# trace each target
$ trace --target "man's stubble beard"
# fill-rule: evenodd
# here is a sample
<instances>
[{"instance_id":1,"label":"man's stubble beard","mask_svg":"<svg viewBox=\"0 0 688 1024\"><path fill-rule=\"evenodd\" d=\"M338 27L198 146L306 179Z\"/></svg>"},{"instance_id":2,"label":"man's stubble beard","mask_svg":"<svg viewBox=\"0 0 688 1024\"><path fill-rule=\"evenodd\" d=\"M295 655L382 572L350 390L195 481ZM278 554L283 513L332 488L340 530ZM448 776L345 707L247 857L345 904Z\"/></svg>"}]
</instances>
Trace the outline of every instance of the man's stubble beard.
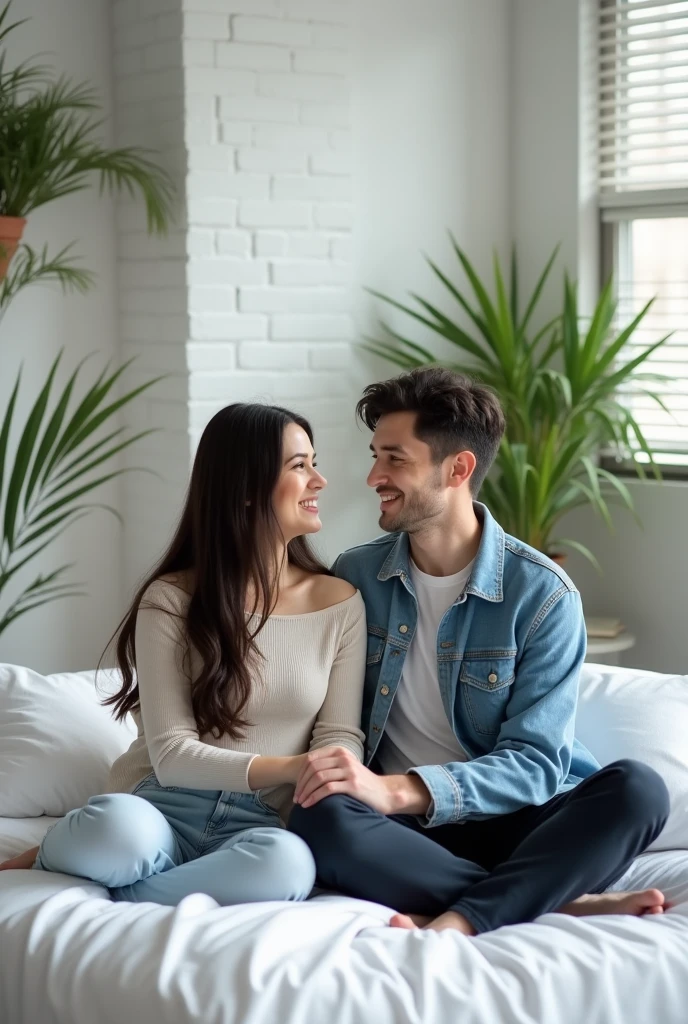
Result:
<instances>
[{"instance_id":1,"label":"man's stubble beard","mask_svg":"<svg viewBox=\"0 0 688 1024\"><path fill-rule=\"evenodd\" d=\"M416 490L410 494L403 494L403 508L392 520L382 514L379 521L379 526L387 532L406 532L412 534L428 526L429 522L442 514L443 508L438 494L441 478L440 468L427 482L424 488Z\"/></svg>"}]
</instances>

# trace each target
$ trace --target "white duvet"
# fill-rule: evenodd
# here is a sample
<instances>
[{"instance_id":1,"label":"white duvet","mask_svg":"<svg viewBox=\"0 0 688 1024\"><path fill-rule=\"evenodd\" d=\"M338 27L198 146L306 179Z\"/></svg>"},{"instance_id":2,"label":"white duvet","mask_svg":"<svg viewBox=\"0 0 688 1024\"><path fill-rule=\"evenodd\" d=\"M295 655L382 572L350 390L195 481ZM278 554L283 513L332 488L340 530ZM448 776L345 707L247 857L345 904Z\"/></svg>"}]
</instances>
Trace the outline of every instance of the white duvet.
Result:
<instances>
[{"instance_id":1,"label":"white duvet","mask_svg":"<svg viewBox=\"0 0 688 1024\"><path fill-rule=\"evenodd\" d=\"M688 1019L688 851L649 854L639 859L620 885L636 888L659 884L676 905L666 916L653 919L622 917L577 919L551 914L532 924L509 927L472 940L453 933L405 932L384 927L391 912L381 906L338 897L321 897L303 904L271 903L223 909L201 894L188 897L176 909L147 904L112 903L102 887L40 872L0 872L0 1021L4 1024L310 1024L586 1024L685 1024ZM39 840L52 818L0 821L0 860Z\"/></svg>"}]
</instances>

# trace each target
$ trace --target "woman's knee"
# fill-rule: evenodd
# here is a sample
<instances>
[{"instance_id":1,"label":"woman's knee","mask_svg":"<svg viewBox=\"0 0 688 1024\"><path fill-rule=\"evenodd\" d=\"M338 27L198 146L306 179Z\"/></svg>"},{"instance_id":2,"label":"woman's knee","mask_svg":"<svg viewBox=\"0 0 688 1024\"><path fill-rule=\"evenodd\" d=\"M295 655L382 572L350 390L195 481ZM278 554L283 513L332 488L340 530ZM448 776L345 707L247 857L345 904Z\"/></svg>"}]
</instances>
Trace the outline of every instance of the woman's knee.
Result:
<instances>
[{"instance_id":1,"label":"woman's knee","mask_svg":"<svg viewBox=\"0 0 688 1024\"><path fill-rule=\"evenodd\" d=\"M40 852L42 866L49 870L72 874L93 879L110 886L127 884L158 870L160 855L170 854L170 830L162 814L144 799L127 794L103 794L91 798L86 805L72 812L47 835Z\"/></svg>"},{"instance_id":2,"label":"woman's knee","mask_svg":"<svg viewBox=\"0 0 688 1024\"><path fill-rule=\"evenodd\" d=\"M265 900L292 900L297 901L306 899L312 889L315 882L316 870L314 858L306 842L298 836L283 829L268 827L251 829L242 839L250 844L252 854L257 854L260 862L259 882L260 886L260 899Z\"/></svg>"}]
</instances>

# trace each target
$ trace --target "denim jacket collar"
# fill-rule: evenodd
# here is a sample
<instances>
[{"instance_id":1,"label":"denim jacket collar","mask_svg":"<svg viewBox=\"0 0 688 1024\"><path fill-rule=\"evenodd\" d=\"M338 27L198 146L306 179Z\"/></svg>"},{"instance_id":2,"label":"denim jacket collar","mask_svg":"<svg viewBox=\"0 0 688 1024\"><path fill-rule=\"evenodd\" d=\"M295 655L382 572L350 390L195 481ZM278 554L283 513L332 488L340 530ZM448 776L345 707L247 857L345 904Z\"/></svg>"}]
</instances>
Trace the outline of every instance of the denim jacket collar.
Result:
<instances>
[{"instance_id":1,"label":"denim jacket collar","mask_svg":"<svg viewBox=\"0 0 688 1024\"><path fill-rule=\"evenodd\" d=\"M476 517L484 524L481 539L471 575L465 590L465 594L471 594L492 602L503 602L503 574L505 543L504 531L494 519L485 505L479 502L472 502ZM400 532L377 577L382 582L396 576L406 577L409 573L409 541L407 532Z\"/></svg>"}]
</instances>

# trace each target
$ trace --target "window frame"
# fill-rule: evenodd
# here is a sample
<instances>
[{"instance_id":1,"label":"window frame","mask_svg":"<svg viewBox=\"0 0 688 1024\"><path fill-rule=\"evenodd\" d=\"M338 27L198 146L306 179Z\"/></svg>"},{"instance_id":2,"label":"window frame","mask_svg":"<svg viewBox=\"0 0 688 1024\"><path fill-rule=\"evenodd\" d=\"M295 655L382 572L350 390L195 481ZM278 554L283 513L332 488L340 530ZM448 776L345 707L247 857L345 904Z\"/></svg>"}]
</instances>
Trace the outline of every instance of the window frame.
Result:
<instances>
[{"instance_id":1,"label":"window frame","mask_svg":"<svg viewBox=\"0 0 688 1024\"><path fill-rule=\"evenodd\" d=\"M630 261L630 239L629 222L635 219L647 219L651 217L662 219L686 217L688 232L688 197L684 197L685 190L675 190L678 195L664 193L664 203L647 203L647 197L625 195L623 203L619 202L600 208L600 291L612 275L615 287L619 279L619 267L622 260ZM665 480L688 481L688 450L667 446L656 454L655 462ZM600 454L600 465L619 476L638 478L637 465L632 459L619 459L610 452L603 450ZM683 455L685 463L677 464L661 460L663 455ZM651 464L643 464L649 480L655 480ZM607 214L610 209L614 210L613 219ZM626 248L626 253L622 253L622 247Z\"/></svg>"},{"instance_id":2,"label":"window frame","mask_svg":"<svg viewBox=\"0 0 688 1024\"><path fill-rule=\"evenodd\" d=\"M688 188L680 186L654 189L642 188L635 190L628 188L613 192L598 189L600 292L612 276L618 300L616 286L621 278L622 263L630 264L630 232L627 225L634 219L686 217L688 225ZM665 480L688 481L688 450L667 444L663 450L658 450L655 462ZM599 457L601 466L616 475L638 479L637 463L630 459L619 459L609 450L602 450ZM601 12L615 8L618 0L598 0ZM681 455L686 461L680 464L663 461L662 456ZM641 463L649 481L655 480L652 464ZM611 54L614 45L610 36L605 53Z\"/></svg>"}]
</instances>

